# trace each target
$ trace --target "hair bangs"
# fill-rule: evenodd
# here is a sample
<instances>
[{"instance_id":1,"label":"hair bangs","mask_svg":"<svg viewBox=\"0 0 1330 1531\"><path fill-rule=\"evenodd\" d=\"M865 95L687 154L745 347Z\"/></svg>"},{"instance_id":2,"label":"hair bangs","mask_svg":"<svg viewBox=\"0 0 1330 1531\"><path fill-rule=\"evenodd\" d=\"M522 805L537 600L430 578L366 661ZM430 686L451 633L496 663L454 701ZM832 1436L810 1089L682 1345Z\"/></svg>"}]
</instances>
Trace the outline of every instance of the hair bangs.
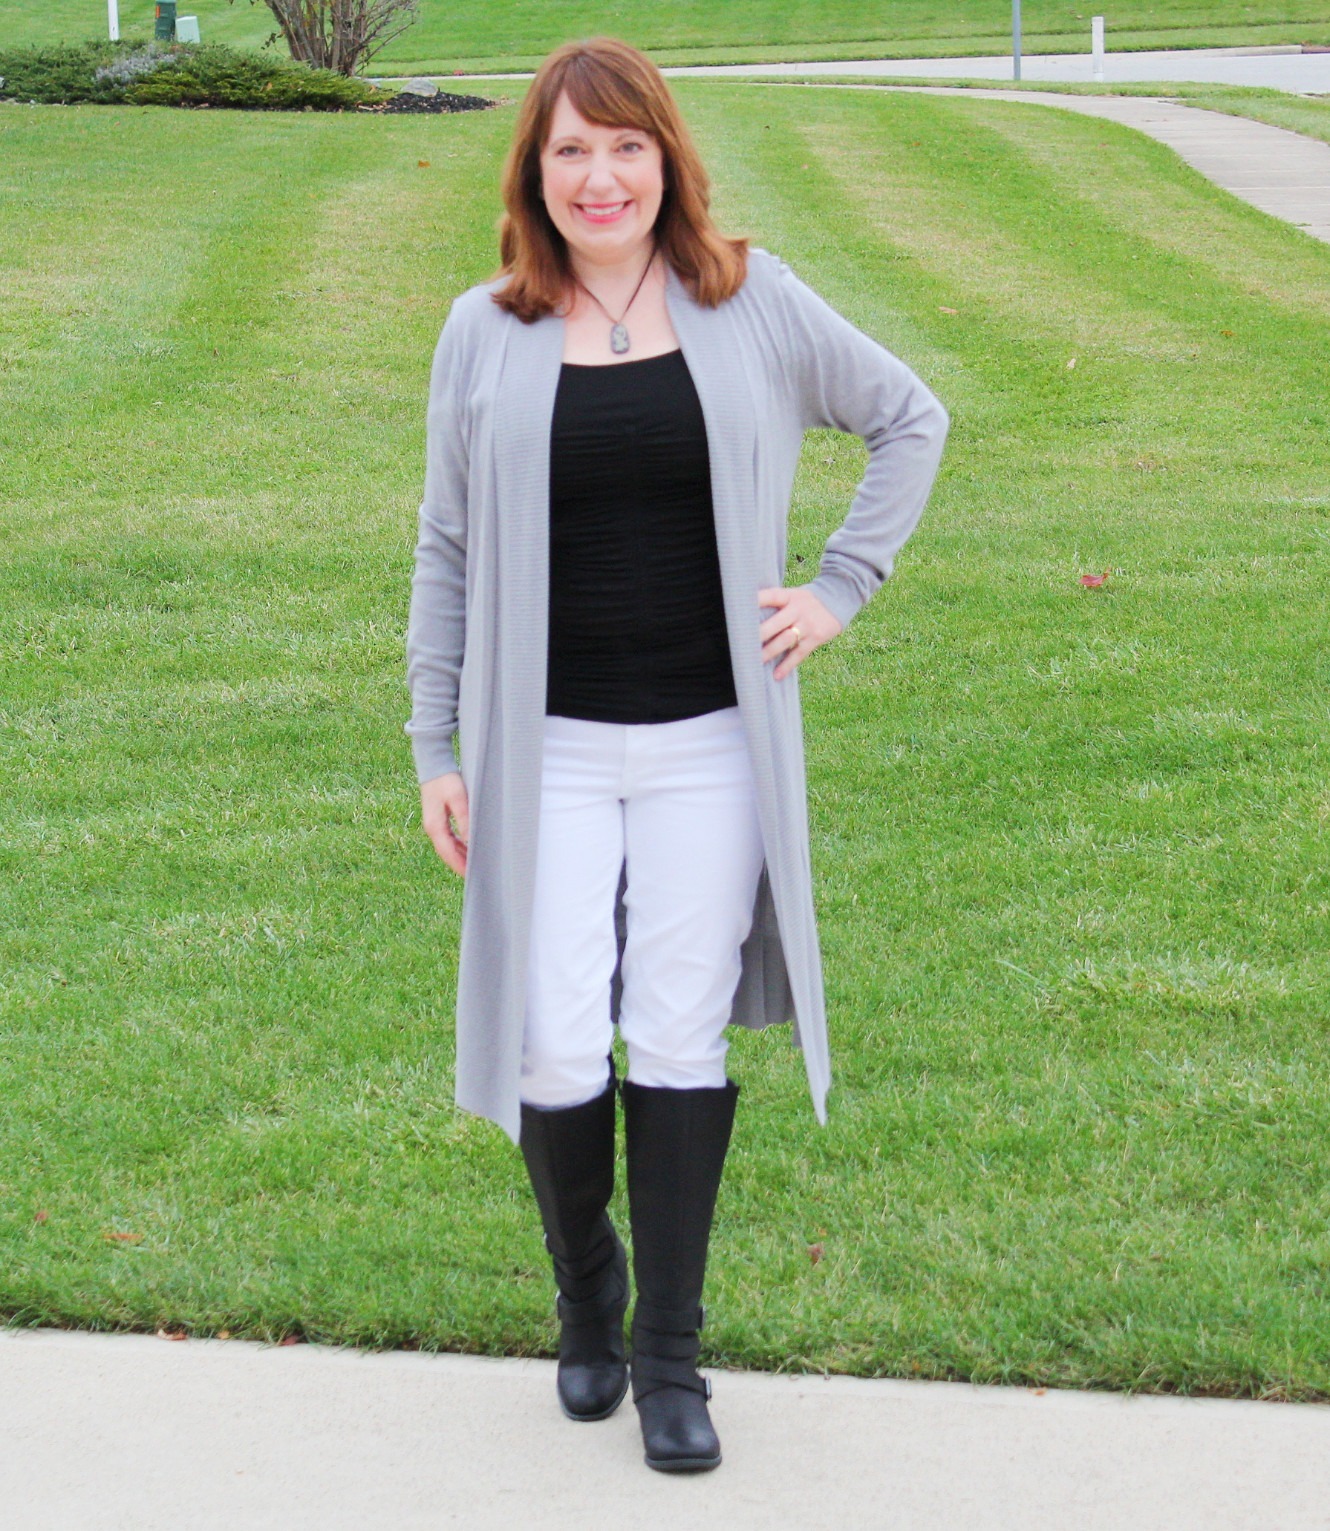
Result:
<instances>
[{"instance_id":1,"label":"hair bangs","mask_svg":"<svg viewBox=\"0 0 1330 1531\"><path fill-rule=\"evenodd\" d=\"M599 126L633 129L650 133L654 137L661 137L661 124L644 92L630 88L625 80L602 59L590 52L571 56L557 88L551 91L550 116L560 91L566 92L573 106L587 121Z\"/></svg>"}]
</instances>

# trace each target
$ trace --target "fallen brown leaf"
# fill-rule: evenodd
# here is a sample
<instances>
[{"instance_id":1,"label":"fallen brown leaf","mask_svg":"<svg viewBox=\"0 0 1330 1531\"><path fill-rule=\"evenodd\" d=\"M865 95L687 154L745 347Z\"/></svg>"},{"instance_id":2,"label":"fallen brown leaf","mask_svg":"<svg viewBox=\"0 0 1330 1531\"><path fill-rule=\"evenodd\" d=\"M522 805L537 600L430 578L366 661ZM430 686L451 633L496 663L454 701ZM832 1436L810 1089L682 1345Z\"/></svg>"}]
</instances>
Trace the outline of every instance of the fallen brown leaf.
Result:
<instances>
[{"instance_id":1,"label":"fallen brown leaf","mask_svg":"<svg viewBox=\"0 0 1330 1531\"><path fill-rule=\"evenodd\" d=\"M820 1242L809 1245L808 1251L811 1262L814 1264L820 1263L824 1255L824 1245Z\"/></svg>"},{"instance_id":2,"label":"fallen brown leaf","mask_svg":"<svg viewBox=\"0 0 1330 1531\"><path fill-rule=\"evenodd\" d=\"M136 1243L141 1241L143 1237L142 1233L130 1232L107 1232L102 1236L109 1241L115 1241Z\"/></svg>"},{"instance_id":3,"label":"fallen brown leaf","mask_svg":"<svg viewBox=\"0 0 1330 1531\"><path fill-rule=\"evenodd\" d=\"M1103 585L1109 577L1112 571L1106 570L1100 574L1084 574L1080 576L1080 582L1084 587L1095 588Z\"/></svg>"}]
</instances>

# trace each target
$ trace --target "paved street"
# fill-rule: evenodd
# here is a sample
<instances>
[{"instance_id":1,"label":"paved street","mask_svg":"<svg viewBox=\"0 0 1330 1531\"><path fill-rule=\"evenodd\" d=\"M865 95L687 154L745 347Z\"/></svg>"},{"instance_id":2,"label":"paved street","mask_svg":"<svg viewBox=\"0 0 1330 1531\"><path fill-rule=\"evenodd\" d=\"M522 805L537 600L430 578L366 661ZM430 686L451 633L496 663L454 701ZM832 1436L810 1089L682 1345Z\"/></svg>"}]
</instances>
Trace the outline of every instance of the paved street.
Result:
<instances>
[{"instance_id":1,"label":"paved street","mask_svg":"<svg viewBox=\"0 0 1330 1531\"><path fill-rule=\"evenodd\" d=\"M1330 53L1305 53L1282 49L1214 49L1137 52L1112 52L1112 31L1108 31L1104 82L1161 81L1263 86L1299 93L1330 93ZM973 78L1011 81L1013 64L1009 55L1000 57L956 57L943 59L877 60L694 67L664 70L665 74L758 75L798 74L873 75L920 79ZM1085 53L1023 56L1022 77L1025 82L1093 82L1088 26Z\"/></svg>"}]
</instances>

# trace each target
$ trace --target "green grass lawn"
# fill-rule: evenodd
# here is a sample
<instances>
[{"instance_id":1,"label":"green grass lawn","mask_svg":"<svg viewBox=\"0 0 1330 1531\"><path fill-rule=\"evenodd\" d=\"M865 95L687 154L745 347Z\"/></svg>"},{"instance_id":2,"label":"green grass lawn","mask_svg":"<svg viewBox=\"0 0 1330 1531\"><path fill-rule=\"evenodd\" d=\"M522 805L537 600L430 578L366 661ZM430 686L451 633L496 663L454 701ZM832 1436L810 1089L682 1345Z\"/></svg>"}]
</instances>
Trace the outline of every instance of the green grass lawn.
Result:
<instances>
[{"instance_id":1,"label":"green grass lawn","mask_svg":"<svg viewBox=\"0 0 1330 1531\"><path fill-rule=\"evenodd\" d=\"M854 75L808 76L793 80L788 76L756 77L751 83L805 88L847 84L877 88L906 87L925 90L934 87L1063 94L1068 95L1162 97L1202 109L1243 116L1330 142L1330 96L1300 96L1272 88L1225 86L1195 83L1128 82L1114 85L1040 82L1000 82L960 78L921 82L916 78ZM496 81L493 88L504 88Z\"/></svg>"},{"instance_id":2,"label":"green grass lawn","mask_svg":"<svg viewBox=\"0 0 1330 1531\"><path fill-rule=\"evenodd\" d=\"M745 1091L717 1226L705 1338L711 1363L1289 1397L1330 1397L1330 1196L1323 1148L1330 1125L1330 775L1325 758L1330 492L1324 365L1330 320L1330 249L1218 191L1161 146L1114 124L978 98L771 90L689 80L679 90L714 170L723 222L754 235L920 371L953 411L953 433L933 503L886 591L804 671L815 862L836 1074L829 1126L817 1128L787 1031L738 1035L730 1057ZM0 979L0 1309L15 1321L548 1354L555 1338L546 1258L518 1154L494 1127L453 1112L450 1022L459 895L418 830L401 660L430 354L451 295L492 270L496 172L513 113L408 119L0 106L0 121ZM791 579L808 575L861 470L859 443L821 432L809 438L793 513Z\"/></svg>"},{"instance_id":3,"label":"green grass lawn","mask_svg":"<svg viewBox=\"0 0 1330 1531\"><path fill-rule=\"evenodd\" d=\"M569 38L610 31L652 51L661 63L997 54L1011 51L1010 0L900 0L867 9L856 0L679 0L664 6L653 0L626 0L612 6L580 0L494 0L481 6L453 0L421 0L418 20L378 56L371 67L379 73L532 68L548 50ZM1330 42L1330 16L1321 0L1119 0L1108 19L1110 47L1120 49ZM67 0L57 8L30 0L0 0L0 38L13 45L105 35L106 8L101 0ZM1027 53L1089 51L1091 6L1076 0L1025 0L1022 43ZM204 39L258 47L275 28L266 6L241 0L180 0L180 14L197 14ZM146 0L120 6L121 27L126 32L152 28L153 6Z\"/></svg>"}]
</instances>

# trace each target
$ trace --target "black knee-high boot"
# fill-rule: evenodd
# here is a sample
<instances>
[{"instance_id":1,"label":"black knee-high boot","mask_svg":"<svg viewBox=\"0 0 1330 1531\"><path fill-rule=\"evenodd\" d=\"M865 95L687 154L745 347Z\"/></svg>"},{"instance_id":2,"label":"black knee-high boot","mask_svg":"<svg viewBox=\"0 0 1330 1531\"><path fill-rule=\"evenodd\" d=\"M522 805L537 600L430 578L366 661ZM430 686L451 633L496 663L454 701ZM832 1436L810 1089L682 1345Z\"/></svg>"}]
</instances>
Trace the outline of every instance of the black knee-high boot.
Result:
<instances>
[{"instance_id":1,"label":"black knee-high boot","mask_svg":"<svg viewBox=\"0 0 1330 1531\"><path fill-rule=\"evenodd\" d=\"M639 1086L629 1081L622 1086L626 1128L628 1185L637 1295L632 1324L632 1387L642 1429L647 1465L662 1471L702 1471L720 1465L720 1446L708 1413L709 1384L696 1371L702 1313L701 1301L709 1237L719 1184L731 1133L739 1087L730 1080L721 1088L677 1089Z\"/></svg>"},{"instance_id":2,"label":"black knee-high boot","mask_svg":"<svg viewBox=\"0 0 1330 1531\"><path fill-rule=\"evenodd\" d=\"M540 1211L558 1288L557 1310L561 1323L557 1392L562 1410L571 1419L588 1422L609 1417L622 1401L628 1386L623 1323L628 1298L627 1255L605 1211L613 1190L615 1151L615 1081L613 1075L603 1094L583 1104L558 1110L521 1106L520 1143Z\"/></svg>"}]
</instances>

